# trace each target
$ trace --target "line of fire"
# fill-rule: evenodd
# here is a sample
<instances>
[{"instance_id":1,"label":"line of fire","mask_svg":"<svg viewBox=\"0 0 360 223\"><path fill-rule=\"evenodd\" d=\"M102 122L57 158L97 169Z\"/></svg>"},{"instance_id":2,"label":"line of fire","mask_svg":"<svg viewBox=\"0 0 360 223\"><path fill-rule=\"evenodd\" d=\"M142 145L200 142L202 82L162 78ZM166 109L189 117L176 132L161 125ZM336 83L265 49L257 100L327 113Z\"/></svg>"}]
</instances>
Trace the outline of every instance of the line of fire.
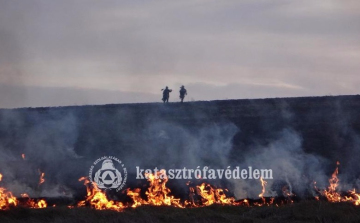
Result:
<instances>
[{"instance_id":1,"label":"line of fire","mask_svg":"<svg viewBox=\"0 0 360 223\"><path fill-rule=\"evenodd\" d=\"M267 206L274 205L278 207L280 205L290 204L297 200L296 195L290 191L287 185L282 188L282 194L281 199L266 196L266 186L267 182L261 178L259 182L262 188L258 195L259 199L255 200L245 199L237 200L233 197L227 195L228 191L226 188L218 188L204 182L198 185L193 186L192 181L187 183L189 191L189 198L184 200L177 198L171 194L171 189L166 185L169 180L165 177L159 178L163 171L161 170L153 174L146 175L148 183L147 188L136 188L132 189L128 188L124 191L131 201L127 203L111 200L103 190L99 189L95 182L90 182L87 177L80 178L79 181L83 182L86 188L87 194L84 200L78 202L74 205L69 205L68 208L83 207L90 207L99 210L106 210L123 211L127 208L136 208L143 205L160 206L171 206L181 208L196 208L213 205L252 206ZM318 200L326 200L329 202L347 202L352 203L357 206L360 205L360 195L355 189L350 190L345 193L338 190L339 182L338 176L340 162L337 162L336 167L330 179L328 188L322 189L317 189L315 180L313 184L317 194L313 199ZM31 208L48 208L46 200L41 198L32 199L26 193L22 194L20 199L13 196L12 192L7 190L6 188L0 187L0 210L6 210L19 206ZM45 183L45 174L39 170L39 186ZM0 182L4 176L0 174ZM54 203L51 207L57 207ZM145 194L145 196L140 195Z\"/></svg>"}]
</instances>

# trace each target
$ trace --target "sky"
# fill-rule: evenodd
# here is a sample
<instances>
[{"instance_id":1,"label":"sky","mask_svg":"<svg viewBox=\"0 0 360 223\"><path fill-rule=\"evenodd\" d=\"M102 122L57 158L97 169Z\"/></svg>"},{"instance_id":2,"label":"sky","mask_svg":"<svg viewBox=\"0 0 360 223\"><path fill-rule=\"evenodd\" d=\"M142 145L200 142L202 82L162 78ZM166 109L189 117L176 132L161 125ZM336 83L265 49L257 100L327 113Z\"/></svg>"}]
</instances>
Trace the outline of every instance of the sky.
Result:
<instances>
[{"instance_id":1,"label":"sky","mask_svg":"<svg viewBox=\"0 0 360 223\"><path fill-rule=\"evenodd\" d=\"M0 108L78 105L120 103L161 102L162 94L161 89L167 86L174 90L170 95L170 102L179 102L179 87L183 84L188 91L185 101L310 96L360 94L360 1L356 0L185 0L178 1L166 0L63 0L59 1L39 0L16 1L12 0L0 0Z\"/></svg>"}]
</instances>

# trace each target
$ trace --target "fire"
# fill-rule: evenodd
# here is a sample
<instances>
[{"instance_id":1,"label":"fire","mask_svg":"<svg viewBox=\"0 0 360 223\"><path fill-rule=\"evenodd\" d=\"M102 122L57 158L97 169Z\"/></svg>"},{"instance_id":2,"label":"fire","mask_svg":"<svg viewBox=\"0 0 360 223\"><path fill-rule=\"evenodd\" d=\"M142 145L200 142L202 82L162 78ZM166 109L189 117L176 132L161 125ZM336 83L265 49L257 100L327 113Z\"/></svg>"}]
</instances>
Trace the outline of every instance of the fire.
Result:
<instances>
[{"instance_id":1,"label":"fire","mask_svg":"<svg viewBox=\"0 0 360 223\"><path fill-rule=\"evenodd\" d=\"M324 190L322 194L326 197L328 201L333 202L341 202L342 199L340 193L337 192L337 188L339 184L339 180L337 176L338 174L338 168L340 163L338 162L337 161L337 165L335 170L332 175L332 176L329 180L329 186L327 190Z\"/></svg>"},{"instance_id":2,"label":"fire","mask_svg":"<svg viewBox=\"0 0 360 223\"><path fill-rule=\"evenodd\" d=\"M7 210L13 207L20 205L27 207L34 208L45 208L48 206L47 205L46 201L42 199L38 201L36 201L32 199L26 194L21 194L21 197L25 199L25 203L20 202L17 198L13 196L11 192L2 187L0 187L0 210ZM0 173L0 181L2 180L2 176Z\"/></svg>"},{"instance_id":3,"label":"fire","mask_svg":"<svg viewBox=\"0 0 360 223\"><path fill-rule=\"evenodd\" d=\"M355 204L356 206L360 205L360 194L356 193L355 189L348 191L349 196L342 196L338 191L337 189L339 185L338 172L339 174L339 166L340 164L338 160L337 162L337 166L330 179L329 180L329 186L327 189L318 191L330 202L351 202Z\"/></svg>"},{"instance_id":4,"label":"fire","mask_svg":"<svg viewBox=\"0 0 360 223\"><path fill-rule=\"evenodd\" d=\"M283 196L288 197L294 196L293 195L291 191L290 192L288 185L286 185L282 187L282 192Z\"/></svg>"},{"instance_id":5,"label":"fire","mask_svg":"<svg viewBox=\"0 0 360 223\"><path fill-rule=\"evenodd\" d=\"M196 188L197 194L201 196L202 205L203 206L208 206L213 204L230 205L234 205L235 203L235 198L232 197L228 198L225 193L223 189L219 188L215 188L209 184L203 183L200 185L196 186ZM194 205L198 207L201 205Z\"/></svg>"},{"instance_id":6,"label":"fire","mask_svg":"<svg viewBox=\"0 0 360 223\"><path fill-rule=\"evenodd\" d=\"M257 204L255 205L262 206L264 204L266 204L266 199L265 201L264 195L266 191L266 186L267 182L261 177L260 176L261 187L262 185L262 190L260 194L258 195L262 200L263 204Z\"/></svg>"},{"instance_id":7,"label":"fire","mask_svg":"<svg viewBox=\"0 0 360 223\"><path fill-rule=\"evenodd\" d=\"M13 196L11 192L6 191L6 189L0 187L0 210L8 210L10 207L17 206L18 202L16 198Z\"/></svg>"},{"instance_id":8,"label":"fire","mask_svg":"<svg viewBox=\"0 0 360 223\"><path fill-rule=\"evenodd\" d=\"M80 207L88 205L97 210L111 210L118 211L118 212L122 211L125 207L121 202L112 201L107 199L106 194L100 190L96 184L97 183L91 182L90 182L88 178L84 177L83 177L78 180L80 181L84 181L84 185L86 186L87 190L87 196L85 200L78 203L79 208Z\"/></svg>"},{"instance_id":9,"label":"fire","mask_svg":"<svg viewBox=\"0 0 360 223\"><path fill-rule=\"evenodd\" d=\"M262 187L262 191L259 195L260 198L263 198L264 195L266 190L265 187L267 183L265 180L263 180L262 176L260 179Z\"/></svg>"},{"instance_id":10,"label":"fire","mask_svg":"<svg viewBox=\"0 0 360 223\"><path fill-rule=\"evenodd\" d=\"M131 197L133 201L133 204L130 206L133 208L135 208L142 205L147 204L148 204L148 202L142 199L140 195L141 189L139 188L135 188L133 191L129 189L127 189L127 195Z\"/></svg>"},{"instance_id":11,"label":"fire","mask_svg":"<svg viewBox=\"0 0 360 223\"><path fill-rule=\"evenodd\" d=\"M244 198L243 203L245 206L250 206L249 201L246 199L245 200Z\"/></svg>"},{"instance_id":12,"label":"fire","mask_svg":"<svg viewBox=\"0 0 360 223\"><path fill-rule=\"evenodd\" d=\"M13 196L11 192L7 191L5 188L1 187L0 188L0 210L8 210L10 208L18 205L18 201L17 201L16 197ZM2 179L2 174L0 174L0 182Z\"/></svg>"},{"instance_id":13,"label":"fire","mask_svg":"<svg viewBox=\"0 0 360 223\"><path fill-rule=\"evenodd\" d=\"M215 190L215 195L217 196L214 196L218 199L218 203L220 204L227 205L231 205L235 204L235 198L233 197L227 197L223 189L220 188ZM226 189L225 189L226 191L228 190Z\"/></svg>"},{"instance_id":14,"label":"fire","mask_svg":"<svg viewBox=\"0 0 360 223\"><path fill-rule=\"evenodd\" d=\"M25 160L25 154L23 154L21 155L23 160Z\"/></svg>"},{"instance_id":15,"label":"fire","mask_svg":"<svg viewBox=\"0 0 360 223\"><path fill-rule=\"evenodd\" d=\"M45 173L40 171L40 169L37 171L39 171L40 177L39 182L39 186L45 182L44 175L45 177Z\"/></svg>"},{"instance_id":16,"label":"fire","mask_svg":"<svg viewBox=\"0 0 360 223\"><path fill-rule=\"evenodd\" d=\"M349 192L351 196L352 197L347 197L345 198L351 201L357 206L359 206L360 204L360 194L356 193L355 189L351 190Z\"/></svg>"},{"instance_id":17,"label":"fire","mask_svg":"<svg viewBox=\"0 0 360 223\"><path fill-rule=\"evenodd\" d=\"M131 207L135 207L146 204L146 205L163 206L173 206L183 208L184 206L180 203L180 199L174 197L174 196L170 195L171 191L166 185L168 181L165 170L161 170L153 174L145 174L150 184L148 189L145 193L147 197L146 201L140 197L140 191L139 187L133 190L135 191L127 190L127 195L131 197L134 203Z\"/></svg>"},{"instance_id":18,"label":"fire","mask_svg":"<svg viewBox=\"0 0 360 223\"><path fill-rule=\"evenodd\" d=\"M202 204L206 206L212 205L212 204L216 203L215 194L215 192L213 188L208 184L202 183L201 185L197 186L196 185L197 192L202 198Z\"/></svg>"},{"instance_id":19,"label":"fire","mask_svg":"<svg viewBox=\"0 0 360 223\"><path fill-rule=\"evenodd\" d=\"M235 205L235 198L231 197L227 197L223 189L219 188L214 188L209 184L203 183L195 187L189 187L190 193L190 200L185 200L182 204L179 198L175 198L174 196L170 195L171 191L166 185L168 181L168 177L166 175L164 170L160 170L154 174L146 174L149 183L150 183L149 187L145 193L146 197L146 201L140 197L141 189L137 188L133 190L127 189L127 195L132 198L133 202L134 203L130 206L134 208L142 205L165 206L172 206L181 208L190 207L197 207L208 206L214 204L231 205ZM194 198L197 194L201 199L201 204L197 204ZM188 181L187 185L191 184Z\"/></svg>"},{"instance_id":20,"label":"fire","mask_svg":"<svg viewBox=\"0 0 360 223\"><path fill-rule=\"evenodd\" d=\"M146 193L149 205L162 206L160 205L169 206L174 206L181 207L183 206L179 203L181 199L173 198L175 197L169 195L171 191L167 186L166 188L166 184L168 181L168 179L166 175L164 170L161 170L154 174L147 174L148 180L150 183L150 185Z\"/></svg>"},{"instance_id":21,"label":"fire","mask_svg":"<svg viewBox=\"0 0 360 223\"><path fill-rule=\"evenodd\" d=\"M141 188L127 189L126 193L132 200L132 204L122 207L130 207L135 208L143 205L164 206L170 206L182 208L189 207L200 207L209 206L214 204L225 205L241 205L250 206L250 202L246 199L242 201L236 201L234 197L229 197L226 195L227 189L216 188L207 183L202 183L194 187L189 187L189 195L189 199L181 203L180 199L170 195L171 191L166 185L168 178L164 170L161 170L153 174L146 174L147 179L148 177L149 186L145 192L145 198L141 197ZM92 199L94 197L94 193L100 193L104 195L103 193L98 191L94 192L94 189L91 189L87 186L88 193L86 201L82 201L77 206L84 206L85 202ZM265 197L264 199L266 181L261 179L263 189L259 197L263 198L263 201L265 205ZM269 205L273 203L275 199L271 199ZM88 180L85 184L89 184ZM84 181L84 178L79 179ZM190 182L187 183L188 187Z\"/></svg>"},{"instance_id":22,"label":"fire","mask_svg":"<svg viewBox=\"0 0 360 223\"><path fill-rule=\"evenodd\" d=\"M24 193L26 194L21 194L21 197L26 199L25 207L26 206L32 208L46 208L47 206L47 205L46 201L42 199L38 201L37 202L29 197L28 194Z\"/></svg>"},{"instance_id":23,"label":"fire","mask_svg":"<svg viewBox=\"0 0 360 223\"><path fill-rule=\"evenodd\" d=\"M107 197L106 192L101 191L96 183L92 182L86 177L79 178L79 181L84 181L87 191L86 198L82 201L78 202L77 207L89 206L97 210L112 210L120 212L127 208L136 208L143 205L162 206L171 206L181 208L194 208L208 206L216 204L219 205L229 205L236 206L240 205L247 206L256 206L271 205L278 206L285 203L274 202L276 198L265 198L266 188L267 182L261 177L260 181L262 189L258 196L260 199L256 201L250 201L246 199L237 202L234 197L227 196L228 190L215 187L208 183L204 182L198 185L191 186L191 182L186 183L189 187L189 198L183 201L171 195L172 191L166 185L169 180L164 169L152 174L145 174L149 184L145 192L138 188L132 189L128 188L125 193L133 200L128 204L123 204L122 202L110 200ZM319 195L324 197L330 202L350 202L357 206L360 206L360 195L355 189L348 191L346 195L342 195L339 191L338 187L340 181L338 177L340 163L338 161L337 165L329 181L329 185L326 189L321 190L316 187L316 182L314 181L314 188L319 192L314 196L316 200L320 200ZM48 205L44 199L31 199L28 194L21 194L22 199L18 199L12 195L13 194L0 186L0 210L7 210L16 206L23 206L31 208L46 208ZM288 198L295 196L292 192L290 181L287 186L282 187L283 195ZM39 186L45 182L44 178L45 174L39 170L40 177ZM0 173L0 181L3 179ZM74 208L74 206L67 206L70 208ZM290 199L291 203L294 202Z\"/></svg>"}]
</instances>

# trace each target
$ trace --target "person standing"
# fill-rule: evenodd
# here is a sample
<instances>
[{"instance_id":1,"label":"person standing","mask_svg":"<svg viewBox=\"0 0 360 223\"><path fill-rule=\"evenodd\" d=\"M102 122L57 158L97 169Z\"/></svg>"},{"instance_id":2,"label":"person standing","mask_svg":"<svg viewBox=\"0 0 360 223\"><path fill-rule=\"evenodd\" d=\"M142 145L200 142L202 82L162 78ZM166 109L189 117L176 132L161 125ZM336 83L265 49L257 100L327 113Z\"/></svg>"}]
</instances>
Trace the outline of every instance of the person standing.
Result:
<instances>
[{"instance_id":1,"label":"person standing","mask_svg":"<svg viewBox=\"0 0 360 223\"><path fill-rule=\"evenodd\" d=\"M183 103L183 101L186 94L187 96L187 91L184 86L183 84L180 88L180 92L179 90L180 94L181 103Z\"/></svg>"},{"instance_id":2,"label":"person standing","mask_svg":"<svg viewBox=\"0 0 360 223\"><path fill-rule=\"evenodd\" d=\"M165 89L161 89L163 92L163 98L162 99L164 103L169 101L169 95L171 91L172 93L172 90L168 88L168 87L167 85Z\"/></svg>"}]
</instances>

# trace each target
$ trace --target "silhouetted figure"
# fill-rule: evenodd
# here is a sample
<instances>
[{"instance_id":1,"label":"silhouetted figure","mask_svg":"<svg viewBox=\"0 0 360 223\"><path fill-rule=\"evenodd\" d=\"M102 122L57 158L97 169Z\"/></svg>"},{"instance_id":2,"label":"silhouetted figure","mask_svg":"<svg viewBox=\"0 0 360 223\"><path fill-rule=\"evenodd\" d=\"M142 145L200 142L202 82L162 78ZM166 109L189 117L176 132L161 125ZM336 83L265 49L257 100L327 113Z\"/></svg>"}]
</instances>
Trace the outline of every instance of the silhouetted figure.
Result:
<instances>
[{"instance_id":1,"label":"silhouetted figure","mask_svg":"<svg viewBox=\"0 0 360 223\"><path fill-rule=\"evenodd\" d=\"M169 101L169 96L170 92L171 92L173 91L166 86L166 88L165 89L161 89L163 92L163 98L162 99L164 103Z\"/></svg>"},{"instance_id":2,"label":"silhouetted figure","mask_svg":"<svg viewBox=\"0 0 360 223\"><path fill-rule=\"evenodd\" d=\"M184 87L183 84L180 88L180 92L179 90L180 94L181 104L183 101L186 94L187 96L187 91Z\"/></svg>"}]
</instances>

